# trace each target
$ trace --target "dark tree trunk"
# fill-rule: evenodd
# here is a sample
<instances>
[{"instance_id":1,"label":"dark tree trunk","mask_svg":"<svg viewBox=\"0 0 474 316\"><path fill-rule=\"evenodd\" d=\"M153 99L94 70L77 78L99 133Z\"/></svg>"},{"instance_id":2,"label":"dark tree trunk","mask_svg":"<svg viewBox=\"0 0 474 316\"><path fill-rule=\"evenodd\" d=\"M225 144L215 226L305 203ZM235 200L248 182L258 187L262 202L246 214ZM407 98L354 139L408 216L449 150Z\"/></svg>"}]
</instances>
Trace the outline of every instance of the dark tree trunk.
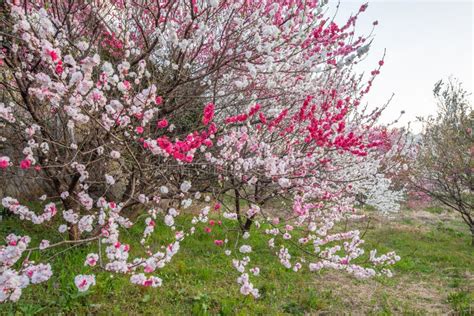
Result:
<instances>
[{"instance_id":1,"label":"dark tree trunk","mask_svg":"<svg viewBox=\"0 0 474 316\"><path fill-rule=\"evenodd\" d=\"M239 189L234 189L235 199L235 211L237 215L237 217L239 224L240 228L243 229L242 216L241 218L240 209L240 194L238 190Z\"/></svg>"},{"instance_id":2,"label":"dark tree trunk","mask_svg":"<svg viewBox=\"0 0 474 316\"><path fill-rule=\"evenodd\" d=\"M243 229L244 233L245 232L249 231L253 222L254 221L250 218L247 218L247 219L242 229Z\"/></svg>"},{"instance_id":3,"label":"dark tree trunk","mask_svg":"<svg viewBox=\"0 0 474 316\"><path fill-rule=\"evenodd\" d=\"M78 225L76 224L70 224L69 222L68 226L69 232L69 239L72 240L79 240L80 238L80 234L78 229Z\"/></svg>"},{"instance_id":4,"label":"dark tree trunk","mask_svg":"<svg viewBox=\"0 0 474 316\"><path fill-rule=\"evenodd\" d=\"M75 224L68 223L69 239L72 240L78 240L80 239L80 235L79 231L78 226L79 225ZM75 209L74 206L75 203L71 201L71 200L69 197L64 200L62 200L62 205L63 203L64 210Z\"/></svg>"},{"instance_id":5,"label":"dark tree trunk","mask_svg":"<svg viewBox=\"0 0 474 316\"><path fill-rule=\"evenodd\" d=\"M246 221L244 225L241 224L241 227L244 232L248 232L250 229L253 223L253 218L254 216L251 217L246 219ZM259 195L259 190L258 181L255 185L254 196L254 200L258 205L259 201L259 198L258 193Z\"/></svg>"}]
</instances>

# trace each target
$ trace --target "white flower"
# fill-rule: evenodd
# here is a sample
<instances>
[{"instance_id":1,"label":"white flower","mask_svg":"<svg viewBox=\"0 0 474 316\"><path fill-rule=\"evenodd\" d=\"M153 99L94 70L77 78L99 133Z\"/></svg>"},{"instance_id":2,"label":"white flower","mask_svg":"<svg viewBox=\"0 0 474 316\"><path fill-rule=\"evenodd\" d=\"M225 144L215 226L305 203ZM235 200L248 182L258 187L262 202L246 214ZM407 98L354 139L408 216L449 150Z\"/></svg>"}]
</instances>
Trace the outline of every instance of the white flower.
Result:
<instances>
[{"instance_id":1,"label":"white flower","mask_svg":"<svg viewBox=\"0 0 474 316\"><path fill-rule=\"evenodd\" d=\"M40 251L41 250L45 249L49 247L50 243L48 240L42 240L39 246Z\"/></svg>"},{"instance_id":2,"label":"white flower","mask_svg":"<svg viewBox=\"0 0 474 316\"><path fill-rule=\"evenodd\" d=\"M110 155L113 159L119 159L121 156L120 152L116 151L112 151L111 150Z\"/></svg>"},{"instance_id":3,"label":"white flower","mask_svg":"<svg viewBox=\"0 0 474 316\"><path fill-rule=\"evenodd\" d=\"M70 209L66 211L63 211L63 218L68 222L74 224L79 220L79 214L75 213L74 212L72 209Z\"/></svg>"},{"instance_id":4,"label":"white flower","mask_svg":"<svg viewBox=\"0 0 474 316\"><path fill-rule=\"evenodd\" d=\"M259 267L253 267L255 268L251 268L250 271L254 276L258 276L260 272L260 271Z\"/></svg>"},{"instance_id":5,"label":"white flower","mask_svg":"<svg viewBox=\"0 0 474 316\"><path fill-rule=\"evenodd\" d=\"M168 210L168 214L174 217L176 217L178 215L178 211L174 208L171 208Z\"/></svg>"},{"instance_id":6,"label":"white flower","mask_svg":"<svg viewBox=\"0 0 474 316\"><path fill-rule=\"evenodd\" d=\"M145 194L140 194L138 197L139 202L143 204L149 203L148 202L149 199L146 196Z\"/></svg>"},{"instance_id":7,"label":"white flower","mask_svg":"<svg viewBox=\"0 0 474 316\"><path fill-rule=\"evenodd\" d=\"M168 226L173 226L174 224L174 220L173 216L169 215L166 215L164 219L165 224Z\"/></svg>"},{"instance_id":8,"label":"white flower","mask_svg":"<svg viewBox=\"0 0 474 316\"><path fill-rule=\"evenodd\" d=\"M183 207L185 209L191 206L192 204L192 199L184 199L186 200L182 200L181 204Z\"/></svg>"},{"instance_id":9,"label":"white flower","mask_svg":"<svg viewBox=\"0 0 474 316\"><path fill-rule=\"evenodd\" d=\"M191 187L191 182L187 181L185 181L180 185L180 189L183 193L187 193Z\"/></svg>"},{"instance_id":10,"label":"white flower","mask_svg":"<svg viewBox=\"0 0 474 316\"><path fill-rule=\"evenodd\" d=\"M140 274L133 274L130 279L130 282L134 284L145 286L158 287L162 285L162 281L160 278L152 276L148 278L142 273L138 273Z\"/></svg>"},{"instance_id":11,"label":"white flower","mask_svg":"<svg viewBox=\"0 0 474 316\"><path fill-rule=\"evenodd\" d=\"M112 64L109 62L104 62L104 64L102 66L102 71L104 71L108 76L113 75L114 71Z\"/></svg>"},{"instance_id":12,"label":"white flower","mask_svg":"<svg viewBox=\"0 0 474 316\"><path fill-rule=\"evenodd\" d=\"M88 49L89 45L86 41L79 41L81 42L77 43L77 48L78 46L79 50L84 51Z\"/></svg>"},{"instance_id":13,"label":"white flower","mask_svg":"<svg viewBox=\"0 0 474 316\"><path fill-rule=\"evenodd\" d=\"M79 232L81 233L85 231L87 232L91 232L93 230L93 226L92 226L94 218L94 216L92 215L85 215L79 220L78 225Z\"/></svg>"},{"instance_id":14,"label":"white flower","mask_svg":"<svg viewBox=\"0 0 474 316\"><path fill-rule=\"evenodd\" d=\"M63 224L59 226L58 229L59 232L62 233L66 232L67 229L67 225Z\"/></svg>"},{"instance_id":15,"label":"white flower","mask_svg":"<svg viewBox=\"0 0 474 316\"><path fill-rule=\"evenodd\" d=\"M278 180L278 184L283 188L287 188L291 186L291 181L289 179L285 178L281 178Z\"/></svg>"},{"instance_id":16,"label":"white flower","mask_svg":"<svg viewBox=\"0 0 474 316\"><path fill-rule=\"evenodd\" d=\"M106 174L105 175L106 183L110 185L114 185L115 183L115 178L114 180L113 176Z\"/></svg>"},{"instance_id":17,"label":"white flower","mask_svg":"<svg viewBox=\"0 0 474 316\"><path fill-rule=\"evenodd\" d=\"M251 246L247 245L242 245L239 249L240 252L243 253L250 253L252 250Z\"/></svg>"},{"instance_id":18,"label":"white flower","mask_svg":"<svg viewBox=\"0 0 474 316\"><path fill-rule=\"evenodd\" d=\"M270 248L274 248L275 246L274 242L274 238L272 238L268 241L268 245Z\"/></svg>"},{"instance_id":19,"label":"white flower","mask_svg":"<svg viewBox=\"0 0 474 316\"><path fill-rule=\"evenodd\" d=\"M41 283L46 281L52 276L52 272L50 264L37 264L39 265L34 265L30 266L25 269L25 274L29 277L32 284L36 284Z\"/></svg>"},{"instance_id":20,"label":"white flower","mask_svg":"<svg viewBox=\"0 0 474 316\"><path fill-rule=\"evenodd\" d=\"M309 269L311 272L321 270L323 268L323 264L320 262L316 263L310 263L309 265Z\"/></svg>"}]
</instances>

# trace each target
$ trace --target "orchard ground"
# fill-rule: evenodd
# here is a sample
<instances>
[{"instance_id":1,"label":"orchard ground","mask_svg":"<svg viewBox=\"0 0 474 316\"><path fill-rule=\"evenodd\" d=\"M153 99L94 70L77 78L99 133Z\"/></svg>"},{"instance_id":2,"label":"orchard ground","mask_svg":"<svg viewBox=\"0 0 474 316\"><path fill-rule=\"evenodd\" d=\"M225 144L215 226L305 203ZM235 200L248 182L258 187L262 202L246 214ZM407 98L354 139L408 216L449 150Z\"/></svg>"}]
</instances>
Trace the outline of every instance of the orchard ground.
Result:
<instances>
[{"instance_id":1,"label":"orchard ground","mask_svg":"<svg viewBox=\"0 0 474 316\"><path fill-rule=\"evenodd\" d=\"M46 283L26 288L20 302L0 305L0 314L111 314L196 315L219 314L223 315L288 314L339 314L343 313L384 315L397 314L438 314L469 315L474 314L474 250L470 245L470 236L466 226L454 215L438 207L415 211L404 210L389 219L369 211L369 219L356 223L365 234L367 242L365 249L377 248L381 252L395 250L403 259L395 265L393 278L378 278L370 280L358 280L344 274L327 271L320 273L312 273L306 270L296 273L285 269L258 234L251 235L251 243L261 255L252 257L252 262L261 268L261 275L254 280L262 295L258 300L240 295L236 280L238 273L229 267L232 261L213 242L212 238L203 231L196 232L195 237L186 239L181 245L182 249L174 259L174 263L164 268L158 275L164 280L161 288L145 288L131 285L127 277L112 277L95 270L98 284L85 293L79 293L73 282L73 276L91 270L81 265L88 251L88 246L50 250L42 255L51 258L54 276ZM57 240L57 234L53 228L49 230L8 217L4 212L0 227L0 238L11 232L21 235L28 231L32 236L50 237L51 242ZM170 236L169 231L161 225L154 235L157 242ZM140 239L141 231L138 227L129 233L128 238L132 246ZM31 260L38 254L32 254Z\"/></svg>"}]
</instances>

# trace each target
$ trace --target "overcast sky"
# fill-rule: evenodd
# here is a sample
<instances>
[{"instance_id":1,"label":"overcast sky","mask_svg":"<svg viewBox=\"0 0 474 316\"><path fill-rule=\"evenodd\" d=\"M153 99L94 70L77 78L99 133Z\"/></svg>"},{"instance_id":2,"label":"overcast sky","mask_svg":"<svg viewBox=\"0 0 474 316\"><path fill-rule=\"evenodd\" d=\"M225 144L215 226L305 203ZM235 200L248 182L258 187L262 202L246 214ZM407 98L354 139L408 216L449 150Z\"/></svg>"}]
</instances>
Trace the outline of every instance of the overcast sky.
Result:
<instances>
[{"instance_id":1,"label":"overcast sky","mask_svg":"<svg viewBox=\"0 0 474 316\"><path fill-rule=\"evenodd\" d=\"M415 0L371 0L367 10L361 16L357 24L357 30L363 34L369 34L373 21L378 20L379 24L375 31L375 36L368 58L359 66L359 70L369 71L375 68L385 49L387 50L385 64L367 99L371 107L385 103L394 92L395 94L391 104L382 118L384 122L392 121L403 109L406 113L400 121L400 125L406 125L410 121L415 121L417 116L426 116L436 111L436 105L432 96L432 91L435 81L453 76L461 80L468 91L473 92L473 2L448 0L441 1ZM348 18L352 12L356 12L364 1L354 0L341 0L337 21L340 23ZM412 124L412 129L417 133L420 129L419 124ZM329 5L334 8L337 4L337 0L330 0Z\"/></svg>"}]
</instances>

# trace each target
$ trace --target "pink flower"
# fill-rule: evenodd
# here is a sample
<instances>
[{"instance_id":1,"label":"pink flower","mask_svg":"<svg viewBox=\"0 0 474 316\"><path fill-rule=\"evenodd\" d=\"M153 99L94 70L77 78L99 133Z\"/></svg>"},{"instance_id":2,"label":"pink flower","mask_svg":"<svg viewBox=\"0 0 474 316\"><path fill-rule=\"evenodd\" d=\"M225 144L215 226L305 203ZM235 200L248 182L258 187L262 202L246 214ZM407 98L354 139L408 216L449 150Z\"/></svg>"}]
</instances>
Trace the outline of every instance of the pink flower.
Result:
<instances>
[{"instance_id":1,"label":"pink flower","mask_svg":"<svg viewBox=\"0 0 474 316\"><path fill-rule=\"evenodd\" d=\"M212 229L209 227L205 227L204 230L206 233L211 233Z\"/></svg>"},{"instance_id":2,"label":"pink flower","mask_svg":"<svg viewBox=\"0 0 474 316\"><path fill-rule=\"evenodd\" d=\"M58 55L54 50L50 50L48 53L52 60L55 61L58 59Z\"/></svg>"},{"instance_id":3,"label":"pink flower","mask_svg":"<svg viewBox=\"0 0 474 316\"><path fill-rule=\"evenodd\" d=\"M157 125L160 128L166 128L168 125L168 121L166 119L162 119L164 120L159 121Z\"/></svg>"},{"instance_id":4,"label":"pink flower","mask_svg":"<svg viewBox=\"0 0 474 316\"><path fill-rule=\"evenodd\" d=\"M203 146L204 145L208 147L212 147L213 146L213 142L209 139L205 139L203 142Z\"/></svg>"},{"instance_id":5,"label":"pink flower","mask_svg":"<svg viewBox=\"0 0 474 316\"><path fill-rule=\"evenodd\" d=\"M155 99L155 103L158 105L162 104L163 100L164 99L160 96L157 96Z\"/></svg>"},{"instance_id":6,"label":"pink flower","mask_svg":"<svg viewBox=\"0 0 474 316\"><path fill-rule=\"evenodd\" d=\"M64 70L62 65L62 61L60 59L57 64L55 70L57 74L62 74L63 70Z\"/></svg>"},{"instance_id":7,"label":"pink flower","mask_svg":"<svg viewBox=\"0 0 474 316\"><path fill-rule=\"evenodd\" d=\"M215 211L216 210L219 210L221 207L222 206L218 203L217 202L214 206Z\"/></svg>"},{"instance_id":8,"label":"pink flower","mask_svg":"<svg viewBox=\"0 0 474 316\"><path fill-rule=\"evenodd\" d=\"M10 158L5 156L1 156L3 157L0 157L0 169L5 169L9 166Z\"/></svg>"},{"instance_id":9,"label":"pink flower","mask_svg":"<svg viewBox=\"0 0 474 316\"><path fill-rule=\"evenodd\" d=\"M214 104L212 103L210 103L206 105L204 109L204 113L202 121L204 125L208 125L211 120L213 119L214 115Z\"/></svg>"},{"instance_id":10,"label":"pink flower","mask_svg":"<svg viewBox=\"0 0 474 316\"><path fill-rule=\"evenodd\" d=\"M214 220L210 220L209 223L210 226L214 226L215 225L215 221Z\"/></svg>"},{"instance_id":11,"label":"pink flower","mask_svg":"<svg viewBox=\"0 0 474 316\"><path fill-rule=\"evenodd\" d=\"M147 287L151 286L153 285L153 281L150 279L148 279L144 281L143 285Z\"/></svg>"},{"instance_id":12,"label":"pink flower","mask_svg":"<svg viewBox=\"0 0 474 316\"><path fill-rule=\"evenodd\" d=\"M141 126L137 126L135 130L137 134L142 134L144 132L144 128Z\"/></svg>"},{"instance_id":13,"label":"pink flower","mask_svg":"<svg viewBox=\"0 0 474 316\"><path fill-rule=\"evenodd\" d=\"M20 168L25 170L30 168L31 166L31 161L29 159L25 159L23 160L22 160L20 164Z\"/></svg>"},{"instance_id":14,"label":"pink flower","mask_svg":"<svg viewBox=\"0 0 474 316\"><path fill-rule=\"evenodd\" d=\"M261 106L261 105L257 103L254 107L251 108L248 114L249 116L253 116L254 115L260 110Z\"/></svg>"},{"instance_id":15,"label":"pink flower","mask_svg":"<svg viewBox=\"0 0 474 316\"><path fill-rule=\"evenodd\" d=\"M224 241L222 240L214 240L214 244L217 246L222 246L224 243Z\"/></svg>"},{"instance_id":16,"label":"pink flower","mask_svg":"<svg viewBox=\"0 0 474 316\"><path fill-rule=\"evenodd\" d=\"M97 254L93 253L89 254L88 254L84 263L85 266L90 266L92 267L96 265L98 261L99 257Z\"/></svg>"},{"instance_id":17,"label":"pink flower","mask_svg":"<svg viewBox=\"0 0 474 316\"><path fill-rule=\"evenodd\" d=\"M57 211L57 209L56 205L52 202L45 205L44 212L45 213L50 214L51 217L56 215Z\"/></svg>"},{"instance_id":18,"label":"pink flower","mask_svg":"<svg viewBox=\"0 0 474 316\"><path fill-rule=\"evenodd\" d=\"M88 290L91 285L95 285L96 284L95 277L94 275L77 275L74 280L76 286L80 292L84 292Z\"/></svg>"}]
</instances>

